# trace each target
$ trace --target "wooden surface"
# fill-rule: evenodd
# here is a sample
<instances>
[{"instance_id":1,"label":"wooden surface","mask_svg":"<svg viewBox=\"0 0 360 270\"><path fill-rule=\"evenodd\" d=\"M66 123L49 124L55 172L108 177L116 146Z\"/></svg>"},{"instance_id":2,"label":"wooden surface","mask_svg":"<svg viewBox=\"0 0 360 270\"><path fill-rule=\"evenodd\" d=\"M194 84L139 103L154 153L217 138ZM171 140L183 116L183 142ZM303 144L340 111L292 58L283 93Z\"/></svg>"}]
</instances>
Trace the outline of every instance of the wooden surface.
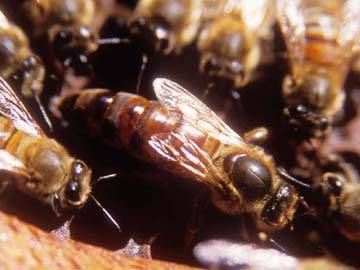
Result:
<instances>
[{"instance_id":1,"label":"wooden surface","mask_svg":"<svg viewBox=\"0 0 360 270\"><path fill-rule=\"evenodd\" d=\"M167 269L182 270L186 270L197 269L170 263L162 262L154 260L146 260L127 256L71 240L62 240L51 234L42 231L13 217L0 212L0 265L2 270L11 269L50 269L54 270L59 269L63 270L82 269L102 270L109 269L124 269L131 270L152 269L163 270Z\"/></svg>"}]
</instances>

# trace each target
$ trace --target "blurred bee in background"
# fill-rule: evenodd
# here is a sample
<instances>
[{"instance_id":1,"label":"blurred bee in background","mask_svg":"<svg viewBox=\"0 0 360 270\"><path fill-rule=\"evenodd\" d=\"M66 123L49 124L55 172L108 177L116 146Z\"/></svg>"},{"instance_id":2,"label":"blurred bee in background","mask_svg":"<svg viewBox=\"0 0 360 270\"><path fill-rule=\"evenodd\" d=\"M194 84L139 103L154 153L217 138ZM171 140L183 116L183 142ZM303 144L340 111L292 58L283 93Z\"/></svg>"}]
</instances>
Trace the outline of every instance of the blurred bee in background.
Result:
<instances>
[{"instance_id":1,"label":"blurred bee in background","mask_svg":"<svg viewBox=\"0 0 360 270\"><path fill-rule=\"evenodd\" d=\"M24 106L7 83L0 76L0 130L2 135L0 142L0 174L2 179L1 186L3 190L10 184L20 191L51 206L54 212L58 215L81 208L87 201L89 197L95 202L114 224L118 229L119 226L110 215L91 194L91 177L92 171L84 162L71 156L63 146L53 139L49 139L28 112Z\"/></svg>"},{"instance_id":2,"label":"blurred bee in background","mask_svg":"<svg viewBox=\"0 0 360 270\"><path fill-rule=\"evenodd\" d=\"M153 83L156 95L159 101L151 101L139 96L122 92L111 94L110 90L100 89L92 89L86 90L64 101L61 108L64 115L69 121L77 119L77 123L85 123L95 136L99 136L116 147L126 150L134 155L167 171L196 180L208 186L212 192L214 204L224 213L235 215L246 213L251 214L257 229L268 231L280 229L290 222L295 212L298 199L297 193L293 187L285 182L278 174L272 157L265 153L263 149L250 143L251 137L245 141L229 127L213 112L199 100L179 85L167 79L156 79Z\"/></svg>"},{"instance_id":3,"label":"blurred bee in background","mask_svg":"<svg viewBox=\"0 0 360 270\"><path fill-rule=\"evenodd\" d=\"M30 22L31 26L30 33L34 38L45 35L48 35L49 46L54 56L60 63L66 67L70 66L74 67L77 72L85 72L89 70L88 61L88 56L92 53L97 50L99 45L104 44L109 44L120 43L124 41L116 38L106 39L98 39L98 29L102 23L95 23L95 12L98 7L96 0L79 0L75 1L59 0L26 0L23 4L22 8L26 17ZM97 27L90 27L95 25Z\"/></svg>"},{"instance_id":4,"label":"blurred bee in background","mask_svg":"<svg viewBox=\"0 0 360 270\"><path fill-rule=\"evenodd\" d=\"M45 75L45 69L41 59L32 52L28 39L24 32L16 25L8 20L0 10L0 75L6 79L16 82L20 82L21 90L22 95L26 97L34 97L39 106L43 116L50 129L52 129L52 125L40 100L40 96L43 90L43 83Z\"/></svg>"},{"instance_id":5,"label":"blurred bee in background","mask_svg":"<svg viewBox=\"0 0 360 270\"><path fill-rule=\"evenodd\" d=\"M261 52L261 42L265 40L272 40L272 29L274 21L274 2L271 0L247 1L243 0L223 0L216 1L217 7L210 0L203 4L203 20L207 22L202 27L197 41L197 45L201 55L200 70L211 78L225 78L231 80L236 88L246 85L250 81L254 71L260 63L262 57Z\"/></svg>"},{"instance_id":6,"label":"blurred bee in background","mask_svg":"<svg viewBox=\"0 0 360 270\"><path fill-rule=\"evenodd\" d=\"M323 167L329 169L325 172L324 172L320 180L315 184L314 189L317 193L319 200L317 207L327 219L331 221L342 235L352 241L359 242L360 240L360 177L357 171L351 163L347 162L338 156L333 155L327 158L327 164Z\"/></svg>"},{"instance_id":7,"label":"blurred bee in background","mask_svg":"<svg viewBox=\"0 0 360 270\"><path fill-rule=\"evenodd\" d=\"M186 0L140 0L138 3L133 16L129 23L129 29L131 36L139 38L143 43L148 44L157 51L166 54L176 51L178 52L185 46L194 41L198 32L201 22L201 13L202 1Z\"/></svg>"},{"instance_id":8,"label":"blurred bee in background","mask_svg":"<svg viewBox=\"0 0 360 270\"><path fill-rule=\"evenodd\" d=\"M290 73L283 81L283 95L286 105L284 113L291 126L298 130L306 136L321 136L328 131L330 126L342 117L345 96L344 83L348 73L350 60L353 55L353 49L359 37L360 27L360 2L356 0L313 1L307 0L277 0L278 19L283 36L287 46L289 61L291 68Z\"/></svg>"}]
</instances>

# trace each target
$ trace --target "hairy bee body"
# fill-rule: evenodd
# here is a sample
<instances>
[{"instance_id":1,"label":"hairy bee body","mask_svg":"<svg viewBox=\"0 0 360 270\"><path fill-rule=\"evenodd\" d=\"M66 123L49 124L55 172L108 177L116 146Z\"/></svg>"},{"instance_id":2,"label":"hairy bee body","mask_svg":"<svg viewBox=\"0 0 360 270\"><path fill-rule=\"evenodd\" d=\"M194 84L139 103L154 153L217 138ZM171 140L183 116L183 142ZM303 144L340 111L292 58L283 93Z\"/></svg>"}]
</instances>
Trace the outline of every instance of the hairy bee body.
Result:
<instances>
[{"instance_id":1,"label":"hairy bee body","mask_svg":"<svg viewBox=\"0 0 360 270\"><path fill-rule=\"evenodd\" d=\"M290 67L290 73L283 82L283 96L287 107L283 110L290 124L297 130L310 137L317 137L322 136L328 131L330 127L340 119L343 113L343 106L345 98L344 83L348 73L350 63L360 32L360 23L358 19L360 15L360 3L355 0L312 1L306 0L277 0L278 21L287 47Z\"/></svg>"},{"instance_id":2,"label":"hairy bee body","mask_svg":"<svg viewBox=\"0 0 360 270\"><path fill-rule=\"evenodd\" d=\"M9 183L13 184L18 190L27 194L51 206L56 214L60 214L64 210L78 209L84 205L88 198L91 188L90 184L91 176L91 171L85 163L70 156L64 147L54 140L48 138L31 116L5 80L0 76L0 175L2 179L1 186L5 186Z\"/></svg>"},{"instance_id":3,"label":"hairy bee body","mask_svg":"<svg viewBox=\"0 0 360 270\"><path fill-rule=\"evenodd\" d=\"M9 79L13 76L17 75L22 82L21 91L25 96L30 97L34 94L38 95L42 92L44 76L45 76L45 69L39 57L33 54L31 50L28 38L22 30L18 26L7 20L4 14L0 12L0 75L6 79Z\"/></svg>"},{"instance_id":4,"label":"hairy bee body","mask_svg":"<svg viewBox=\"0 0 360 270\"><path fill-rule=\"evenodd\" d=\"M133 34L150 35L144 38L149 38L156 50L160 50L167 54L173 51L180 51L185 46L191 43L195 38L200 27L201 15L201 1L185 0L140 0L136 8L135 13L130 26L130 30Z\"/></svg>"},{"instance_id":5,"label":"hairy bee body","mask_svg":"<svg viewBox=\"0 0 360 270\"><path fill-rule=\"evenodd\" d=\"M43 200L48 203L47 199L47 195L56 192L65 184L67 176L66 173L69 169L73 160L65 149L54 140L45 137L41 138L32 136L22 131L16 129L9 120L3 117L0 117L1 136L0 145L1 143L1 148L20 161L24 164L31 179L22 180L18 178L17 181L13 181L16 187L21 191L38 199Z\"/></svg>"},{"instance_id":6,"label":"hairy bee body","mask_svg":"<svg viewBox=\"0 0 360 270\"><path fill-rule=\"evenodd\" d=\"M120 92L113 94L108 90L100 89L91 89L83 91L78 95L73 97L63 104L62 110L66 118L70 120L79 119L93 134L102 138L109 143L127 151L139 158L174 174L196 180L208 186L212 192L214 204L222 211L228 214L250 213L259 229L269 230L283 227L293 216L297 202L297 195L294 189L283 182L277 173L273 159L261 148L247 143L228 127L209 109L187 91L171 81L164 79L156 79L153 86L160 101L151 101L136 95Z\"/></svg>"},{"instance_id":7,"label":"hairy bee body","mask_svg":"<svg viewBox=\"0 0 360 270\"><path fill-rule=\"evenodd\" d=\"M94 0L79 0L75 1L59 0L26 0L23 5L24 10L28 18L33 25L33 30L32 34L38 35L47 33L48 29L55 25L70 26L88 26L94 18L96 5Z\"/></svg>"},{"instance_id":8,"label":"hairy bee body","mask_svg":"<svg viewBox=\"0 0 360 270\"><path fill-rule=\"evenodd\" d=\"M201 54L200 70L206 73L211 77L217 77L231 79L234 83L235 87L243 86L248 83L256 67L260 64L261 54L261 41L265 38L270 39L273 22L272 9L272 1L268 0L251 2L227 0L217 2L218 7L216 8L213 3L204 3L203 17L205 22L200 32L197 44L199 50ZM206 10L206 5L211 6Z\"/></svg>"}]
</instances>

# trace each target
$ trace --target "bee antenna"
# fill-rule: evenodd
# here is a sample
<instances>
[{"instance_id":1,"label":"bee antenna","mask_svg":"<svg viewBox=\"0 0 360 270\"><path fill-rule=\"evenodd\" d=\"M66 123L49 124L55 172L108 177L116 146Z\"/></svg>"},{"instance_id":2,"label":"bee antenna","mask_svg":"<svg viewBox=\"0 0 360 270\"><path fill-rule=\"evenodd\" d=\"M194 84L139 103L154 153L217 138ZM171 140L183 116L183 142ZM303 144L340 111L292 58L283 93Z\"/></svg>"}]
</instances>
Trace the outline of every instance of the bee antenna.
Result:
<instances>
[{"instance_id":1,"label":"bee antenna","mask_svg":"<svg viewBox=\"0 0 360 270\"><path fill-rule=\"evenodd\" d=\"M140 93L140 89L143 78L143 75L146 68L146 66L148 63L148 58L144 53L142 56L142 63L140 69L140 70L137 81L136 88L136 94L138 94Z\"/></svg>"},{"instance_id":2,"label":"bee antenna","mask_svg":"<svg viewBox=\"0 0 360 270\"><path fill-rule=\"evenodd\" d=\"M95 203L103 212L111 222L117 229L120 233L121 232L121 228L120 226L107 210L103 207L99 201L92 195L89 196Z\"/></svg>"},{"instance_id":3,"label":"bee antenna","mask_svg":"<svg viewBox=\"0 0 360 270\"><path fill-rule=\"evenodd\" d=\"M288 181L295 184L308 189L311 189L311 185L308 184L292 176L284 169L280 167L278 167L277 170L278 173Z\"/></svg>"},{"instance_id":4,"label":"bee antenna","mask_svg":"<svg viewBox=\"0 0 360 270\"><path fill-rule=\"evenodd\" d=\"M130 42L130 40L126 38L120 38L114 37L116 38L102 38L97 40L97 44L100 45L123 44L129 44Z\"/></svg>"},{"instance_id":5,"label":"bee antenna","mask_svg":"<svg viewBox=\"0 0 360 270\"><path fill-rule=\"evenodd\" d=\"M113 179L111 178L115 178L120 174L116 173L111 173L113 174L104 175L99 177L94 181L92 185L94 185L98 183L103 181L104 180Z\"/></svg>"},{"instance_id":6,"label":"bee antenna","mask_svg":"<svg viewBox=\"0 0 360 270\"><path fill-rule=\"evenodd\" d=\"M215 85L215 83L213 82L209 82L206 87L203 94L200 99L202 101L204 101L208 95Z\"/></svg>"},{"instance_id":7,"label":"bee antenna","mask_svg":"<svg viewBox=\"0 0 360 270\"><path fill-rule=\"evenodd\" d=\"M273 245L278 249L285 253L286 253L286 249L275 240L274 238L270 237L268 238L268 242L269 242Z\"/></svg>"},{"instance_id":8,"label":"bee antenna","mask_svg":"<svg viewBox=\"0 0 360 270\"><path fill-rule=\"evenodd\" d=\"M51 121L40 99L39 95L34 93L34 97L36 102L38 105L42 115L51 133L53 132L53 126Z\"/></svg>"}]
</instances>

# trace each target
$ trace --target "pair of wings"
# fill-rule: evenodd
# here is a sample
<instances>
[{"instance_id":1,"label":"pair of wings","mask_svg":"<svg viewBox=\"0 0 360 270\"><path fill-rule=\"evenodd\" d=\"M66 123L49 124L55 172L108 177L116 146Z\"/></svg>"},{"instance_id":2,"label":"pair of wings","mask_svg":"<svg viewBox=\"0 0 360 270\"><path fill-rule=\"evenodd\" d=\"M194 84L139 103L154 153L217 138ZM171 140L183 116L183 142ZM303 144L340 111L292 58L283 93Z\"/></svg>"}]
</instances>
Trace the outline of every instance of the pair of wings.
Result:
<instances>
[{"instance_id":1,"label":"pair of wings","mask_svg":"<svg viewBox=\"0 0 360 270\"><path fill-rule=\"evenodd\" d=\"M0 78L0 115L7 118L11 120L16 129L20 130L32 136L38 137L45 136L43 131L31 116L22 103L8 84L1 76ZM20 160L13 156L5 150L1 149L0 152L0 174L1 178L9 179L6 177L27 179L31 178L31 177L26 167Z\"/></svg>"},{"instance_id":2,"label":"pair of wings","mask_svg":"<svg viewBox=\"0 0 360 270\"><path fill-rule=\"evenodd\" d=\"M38 137L45 136L44 132L32 117L23 104L9 85L1 76L0 78L0 115L5 117L11 120L16 129L20 130L32 136Z\"/></svg>"},{"instance_id":3,"label":"pair of wings","mask_svg":"<svg viewBox=\"0 0 360 270\"><path fill-rule=\"evenodd\" d=\"M228 126L210 109L203 103L181 86L167 79L159 78L154 80L153 85L156 96L159 102L164 105L167 109L172 110L176 109L181 111L184 123L195 128L203 133L219 140L222 146L238 147L242 143L243 139ZM175 164L180 170L176 172L188 176L190 175L199 181L204 182L222 190L220 183L223 179L223 176L212 160L208 153L202 149L190 138L184 134L173 132L169 133L166 132L152 135L148 143L162 158Z\"/></svg>"},{"instance_id":4,"label":"pair of wings","mask_svg":"<svg viewBox=\"0 0 360 270\"><path fill-rule=\"evenodd\" d=\"M236 144L243 139L226 124L210 109L201 101L184 88L173 81L163 78L158 78L154 80L153 85L155 94L159 102L169 109L179 109L182 113L185 120L193 126L194 126L224 143Z\"/></svg>"},{"instance_id":5,"label":"pair of wings","mask_svg":"<svg viewBox=\"0 0 360 270\"><path fill-rule=\"evenodd\" d=\"M360 0L331 0L327 1L321 0L277 0L277 15L279 24L289 51L290 58L301 62L304 58L303 51L306 41L306 15L304 11L307 7L316 8L324 8L332 10L333 14L338 20L338 25L334 26L338 29L330 29L336 31L337 34L336 41L345 52L348 53L355 50L355 47L359 41L360 37ZM323 19L319 15L319 20Z\"/></svg>"}]
</instances>

